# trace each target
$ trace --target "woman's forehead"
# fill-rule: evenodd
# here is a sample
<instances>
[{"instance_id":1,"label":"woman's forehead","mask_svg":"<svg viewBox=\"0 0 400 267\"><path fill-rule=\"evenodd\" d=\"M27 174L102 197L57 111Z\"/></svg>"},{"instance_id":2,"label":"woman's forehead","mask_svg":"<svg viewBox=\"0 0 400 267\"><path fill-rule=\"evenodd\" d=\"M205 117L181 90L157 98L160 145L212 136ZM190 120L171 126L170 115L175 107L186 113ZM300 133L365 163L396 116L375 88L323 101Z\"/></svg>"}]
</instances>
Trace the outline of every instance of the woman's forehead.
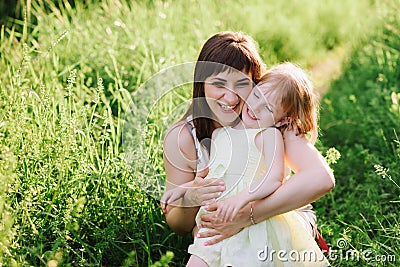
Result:
<instances>
[{"instance_id":1,"label":"woman's forehead","mask_svg":"<svg viewBox=\"0 0 400 267\"><path fill-rule=\"evenodd\" d=\"M251 78L251 73L246 73L245 70L240 71L233 68L228 68L228 69L222 72L215 73L213 74L209 77L207 77L211 79L216 78L223 80L230 81L237 81L246 80L251 81L252 77Z\"/></svg>"}]
</instances>

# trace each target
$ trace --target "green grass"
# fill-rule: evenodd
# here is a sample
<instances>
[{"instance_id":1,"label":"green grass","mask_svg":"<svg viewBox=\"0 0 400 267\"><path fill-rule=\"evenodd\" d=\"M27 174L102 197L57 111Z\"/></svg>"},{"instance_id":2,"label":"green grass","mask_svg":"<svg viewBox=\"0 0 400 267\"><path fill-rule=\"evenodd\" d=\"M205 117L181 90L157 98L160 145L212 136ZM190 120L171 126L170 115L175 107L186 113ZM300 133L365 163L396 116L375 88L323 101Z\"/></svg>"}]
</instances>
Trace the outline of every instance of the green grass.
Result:
<instances>
[{"instance_id":1,"label":"green grass","mask_svg":"<svg viewBox=\"0 0 400 267\"><path fill-rule=\"evenodd\" d=\"M251 35L258 42L262 56L268 65L284 60L291 60L310 68L336 50L356 46L356 51L343 71L343 78L332 84L332 88L325 98L321 118L322 136L320 150L336 146L343 158L334 166L338 181L336 189L316 205L323 234L332 245L337 238L346 237L359 248L373 248L375 252L388 251L397 253L395 243L399 236L398 211L398 190L388 178L398 179L398 140L392 134L398 120L397 106L392 104L392 91L398 92L398 74L397 19L385 6L369 1L326 1L322 4L310 1L200 1L86 1L86 5L79 1L35 1L18 1L17 10L28 11L9 21L15 26L1 28L0 61L0 180L0 262L5 266L44 266L56 263L63 266L182 266L187 259L186 250L191 237L177 237L167 226L156 199L147 194L151 189L157 196L165 176L162 164L162 140L167 127L181 115L185 106L178 107L190 97L189 85L183 85L160 96L170 84L168 80L150 80L153 74L181 63L194 61L202 44L210 35L222 30L241 30ZM368 36L368 32L385 22L385 34ZM361 121L360 128L338 128L329 124L346 125L351 121ZM368 47L354 45L369 38L377 41ZM362 196L368 196L368 201L360 203L355 202ZM365 105L377 108L369 112L363 109ZM350 90L334 94L343 86ZM375 171L374 164L387 168ZM337 106L341 97L345 99L343 106ZM387 16L377 17L387 11L393 16ZM366 86L371 89L364 96ZM356 166L357 172L350 172ZM356 160L350 164L349 158Z\"/></svg>"},{"instance_id":2,"label":"green grass","mask_svg":"<svg viewBox=\"0 0 400 267\"><path fill-rule=\"evenodd\" d=\"M400 259L399 241L400 235L399 211L400 205L400 138L400 110L399 106L400 92L400 74L399 70L400 48L400 34L399 29L400 21L395 13L388 8L385 13L385 24L382 30L370 36L368 40L356 47L343 68L343 75L331 84L330 90L325 95L322 103L321 120L321 127L323 134L321 141L326 147L335 146L343 156L334 167L337 184L335 190L316 204L322 228L333 246L338 238L344 238L348 244L348 248L360 251L372 250L372 257L383 255L392 259L385 262L361 261L362 265L381 266L398 266ZM360 261L342 261L337 262L337 266L360 266ZM388 7L394 8L394 2L389 3Z\"/></svg>"}]
</instances>

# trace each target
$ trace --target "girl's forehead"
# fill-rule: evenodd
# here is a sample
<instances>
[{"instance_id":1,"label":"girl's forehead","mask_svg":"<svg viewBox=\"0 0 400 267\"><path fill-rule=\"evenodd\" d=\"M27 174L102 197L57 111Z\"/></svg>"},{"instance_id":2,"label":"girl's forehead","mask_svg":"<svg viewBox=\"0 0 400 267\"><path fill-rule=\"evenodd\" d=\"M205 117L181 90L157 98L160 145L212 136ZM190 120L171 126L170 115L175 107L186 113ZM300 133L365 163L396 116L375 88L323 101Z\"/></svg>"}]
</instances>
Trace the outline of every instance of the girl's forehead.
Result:
<instances>
[{"instance_id":1,"label":"girl's forehead","mask_svg":"<svg viewBox=\"0 0 400 267\"><path fill-rule=\"evenodd\" d=\"M264 84L257 86L253 89L258 91L263 97L262 98L265 102L270 104L279 103L282 96L277 88L276 88L272 86L268 86L268 84Z\"/></svg>"},{"instance_id":2,"label":"girl's forehead","mask_svg":"<svg viewBox=\"0 0 400 267\"><path fill-rule=\"evenodd\" d=\"M263 83L265 84L258 85L254 88L257 90L265 96L267 97L270 96L276 96L277 94L276 89L271 86L267 83Z\"/></svg>"}]
</instances>

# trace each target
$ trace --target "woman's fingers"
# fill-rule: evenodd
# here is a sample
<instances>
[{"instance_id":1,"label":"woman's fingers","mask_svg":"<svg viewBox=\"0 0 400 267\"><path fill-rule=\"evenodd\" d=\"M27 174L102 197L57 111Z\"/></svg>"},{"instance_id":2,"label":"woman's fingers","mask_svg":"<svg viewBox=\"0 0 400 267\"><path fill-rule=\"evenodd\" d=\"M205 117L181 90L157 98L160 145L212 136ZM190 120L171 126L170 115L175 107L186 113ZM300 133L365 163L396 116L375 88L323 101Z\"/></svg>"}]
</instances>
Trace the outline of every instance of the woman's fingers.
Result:
<instances>
[{"instance_id":1,"label":"woman's fingers","mask_svg":"<svg viewBox=\"0 0 400 267\"><path fill-rule=\"evenodd\" d=\"M224 185L226 184L220 179L204 179L198 176L196 176L193 184L194 184L195 187L204 187L209 189L221 187L222 187L225 189Z\"/></svg>"},{"instance_id":2,"label":"woman's fingers","mask_svg":"<svg viewBox=\"0 0 400 267\"><path fill-rule=\"evenodd\" d=\"M171 199L171 193L172 195L171 191L166 191L168 192L165 192L160 200L160 203L163 213L165 213L166 215L167 211L167 206L169 203L170 197Z\"/></svg>"},{"instance_id":3,"label":"woman's fingers","mask_svg":"<svg viewBox=\"0 0 400 267\"><path fill-rule=\"evenodd\" d=\"M213 203L208 205L207 206L207 211L212 212L217 210L218 208L218 203ZM202 215L205 216L207 215Z\"/></svg>"},{"instance_id":4,"label":"woman's fingers","mask_svg":"<svg viewBox=\"0 0 400 267\"><path fill-rule=\"evenodd\" d=\"M212 198L204 200L201 202L201 206L205 206L209 205L213 203L215 203L216 199L217 198L212 197L214 198Z\"/></svg>"},{"instance_id":5,"label":"woman's fingers","mask_svg":"<svg viewBox=\"0 0 400 267\"><path fill-rule=\"evenodd\" d=\"M160 202L161 207L164 214L168 213L167 212L167 204L164 202Z\"/></svg>"},{"instance_id":6,"label":"woman's fingers","mask_svg":"<svg viewBox=\"0 0 400 267\"><path fill-rule=\"evenodd\" d=\"M204 244L208 246L213 245L218 243L224 239L228 237L224 237L223 235L215 234L216 237L207 241L207 242Z\"/></svg>"},{"instance_id":7,"label":"woman's fingers","mask_svg":"<svg viewBox=\"0 0 400 267\"><path fill-rule=\"evenodd\" d=\"M200 222L201 228L211 228L213 229L219 226L222 222L220 218L218 217L217 216L215 212L211 213L209 213L205 214L200 217Z\"/></svg>"},{"instance_id":8,"label":"woman's fingers","mask_svg":"<svg viewBox=\"0 0 400 267\"><path fill-rule=\"evenodd\" d=\"M223 181L218 179L204 179L200 176L196 176L191 187L187 189L184 196L185 200L185 206L198 206L202 205L203 201L208 201L214 199L218 197L216 193L226 190Z\"/></svg>"},{"instance_id":9,"label":"woman's fingers","mask_svg":"<svg viewBox=\"0 0 400 267\"><path fill-rule=\"evenodd\" d=\"M215 202L217 198L219 198L221 196L222 192L216 192L212 193L209 193L203 194L202 200L203 199L201 204L202 206L209 205Z\"/></svg>"},{"instance_id":10,"label":"woman's fingers","mask_svg":"<svg viewBox=\"0 0 400 267\"><path fill-rule=\"evenodd\" d=\"M197 192L197 197L199 201L201 201L200 205L206 205L214 202L222 193L225 189L225 185L220 185L220 183L216 178L216 180L210 183L205 184L201 187L196 188Z\"/></svg>"},{"instance_id":11,"label":"woman's fingers","mask_svg":"<svg viewBox=\"0 0 400 267\"><path fill-rule=\"evenodd\" d=\"M198 233L197 236L199 238L213 237L214 236L219 235L218 231L213 229L208 230L203 232Z\"/></svg>"}]
</instances>

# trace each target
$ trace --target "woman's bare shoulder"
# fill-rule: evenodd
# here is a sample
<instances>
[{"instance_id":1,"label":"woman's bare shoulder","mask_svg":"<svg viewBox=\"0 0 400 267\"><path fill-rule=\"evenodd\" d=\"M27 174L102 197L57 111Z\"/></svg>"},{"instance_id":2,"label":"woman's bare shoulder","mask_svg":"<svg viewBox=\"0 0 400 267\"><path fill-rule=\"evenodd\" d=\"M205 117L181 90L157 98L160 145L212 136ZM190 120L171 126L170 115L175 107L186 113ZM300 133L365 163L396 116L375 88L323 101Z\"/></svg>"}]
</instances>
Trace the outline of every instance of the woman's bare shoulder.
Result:
<instances>
[{"instance_id":1,"label":"woman's bare shoulder","mask_svg":"<svg viewBox=\"0 0 400 267\"><path fill-rule=\"evenodd\" d=\"M186 125L184 121L180 121L171 126L167 132L164 139L164 153L175 153L179 151L184 154L184 156L191 160L196 159L196 155L195 146L194 142L193 137L189 129Z\"/></svg>"}]
</instances>

